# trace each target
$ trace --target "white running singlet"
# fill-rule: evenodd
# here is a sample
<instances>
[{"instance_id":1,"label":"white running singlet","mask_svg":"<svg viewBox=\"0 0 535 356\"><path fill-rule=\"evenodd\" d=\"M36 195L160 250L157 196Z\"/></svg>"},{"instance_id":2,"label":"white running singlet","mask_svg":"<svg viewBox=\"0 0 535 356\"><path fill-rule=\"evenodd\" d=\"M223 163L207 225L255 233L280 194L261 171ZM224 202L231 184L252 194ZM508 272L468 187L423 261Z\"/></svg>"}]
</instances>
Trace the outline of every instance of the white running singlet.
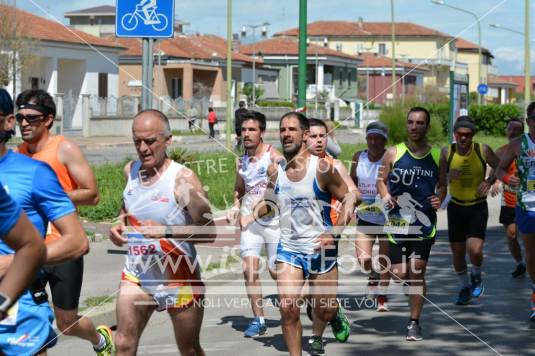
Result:
<instances>
[{"instance_id":1,"label":"white running singlet","mask_svg":"<svg viewBox=\"0 0 535 356\"><path fill-rule=\"evenodd\" d=\"M140 233L128 233L128 255L122 278L138 284L150 294L156 295L165 290L177 300L171 307L181 307L189 304L198 293L192 290L192 285L198 286L202 284L198 267L195 263L197 256L194 245L186 241L179 241L172 239L147 239ZM143 221L150 220L165 226L182 225L189 224L192 220L185 210L175 201L175 183L177 175L184 167L173 160L156 182L148 185L142 183L141 161L137 161L132 164L127 184L123 193L124 204L128 217L129 226L138 227ZM189 192L190 187L184 187L184 192Z\"/></svg>"},{"instance_id":2,"label":"white running singlet","mask_svg":"<svg viewBox=\"0 0 535 356\"><path fill-rule=\"evenodd\" d=\"M316 176L319 159L317 156L310 156L306 173L303 179L297 183L289 180L284 169L280 165L278 168L278 176L275 191L278 197L280 210L280 224L281 232L280 245L286 250L297 253L308 254L314 254L321 234L329 230L333 226L330 218L331 200L331 194L320 189Z\"/></svg>"},{"instance_id":3,"label":"white running singlet","mask_svg":"<svg viewBox=\"0 0 535 356\"><path fill-rule=\"evenodd\" d=\"M265 153L256 162L250 162L249 158L246 154L240 159L238 173L244 182L245 188L245 193L242 198L240 211L242 215L252 215L255 204L263 198L269 181L268 172L268 168L271 164L271 154L272 146L268 145ZM280 235L280 231L278 227L278 218L264 218L250 224L247 229L241 232L240 245L240 252L242 258L249 256L260 257L262 248L265 246L267 254L269 266L272 270L275 270L275 264L277 247Z\"/></svg>"},{"instance_id":4,"label":"white running singlet","mask_svg":"<svg viewBox=\"0 0 535 356\"><path fill-rule=\"evenodd\" d=\"M357 209L357 214L358 218L369 223L380 225L385 224L385 217L382 211L375 203L383 203L378 197L378 194L376 182L383 164L383 157L376 162L372 162L369 160L368 151L366 150L361 152L356 169L357 186L362 198L362 202Z\"/></svg>"}]
</instances>

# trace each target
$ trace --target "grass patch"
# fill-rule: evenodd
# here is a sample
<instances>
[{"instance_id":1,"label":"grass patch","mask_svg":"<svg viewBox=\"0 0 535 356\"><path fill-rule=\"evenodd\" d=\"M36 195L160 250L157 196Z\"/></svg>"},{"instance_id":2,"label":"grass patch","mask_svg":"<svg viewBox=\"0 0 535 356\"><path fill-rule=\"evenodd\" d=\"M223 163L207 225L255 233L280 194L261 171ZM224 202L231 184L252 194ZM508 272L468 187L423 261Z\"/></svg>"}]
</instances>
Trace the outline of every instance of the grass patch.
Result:
<instances>
[{"instance_id":1,"label":"grass patch","mask_svg":"<svg viewBox=\"0 0 535 356\"><path fill-rule=\"evenodd\" d=\"M81 312L88 309L97 307L103 304L109 303L114 301L116 296L112 295L104 295L106 296L102 296L90 297L85 299L82 306L80 308L80 312Z\"/></svg>"}]
</instances>

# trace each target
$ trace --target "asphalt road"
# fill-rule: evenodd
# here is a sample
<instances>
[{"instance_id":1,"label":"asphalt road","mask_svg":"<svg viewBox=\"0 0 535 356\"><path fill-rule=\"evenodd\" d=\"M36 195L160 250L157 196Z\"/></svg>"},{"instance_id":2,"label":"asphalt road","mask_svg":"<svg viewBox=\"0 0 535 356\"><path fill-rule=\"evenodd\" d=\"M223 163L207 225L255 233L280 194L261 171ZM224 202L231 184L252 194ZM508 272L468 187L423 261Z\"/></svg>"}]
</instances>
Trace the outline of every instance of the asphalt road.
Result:
<instances>
[{"instance_id":1,"label":"asphalt road","mask_svg":"<svg viewBox=\"0 0 535 356\"><path fill-rule=\"evenodd\" d=\"M451 266L451 257L447 240L444 211L439 215L439 236L432 252L427 272L428 294L421 321L425 341L412 343L405 341L405 328L408 317L407 299L399 286L393 283L389 289L391 312L379 313L363 297L366 278L360 271L351 271L351 262L345 258L340 275L339 297L351 324L351 336L346 344L337 343L328 328L326 332L326 355L377 355L394 354L427 355L432 353L438 355L535 355L535 342L533 326L527 321L530 293L528 277L512 279L510 273L515 266L507 249L501 228L497 225L498 199L491 199L490 206L489 228L485 248L485 260L483 269L486 292L480 299L467 306L456 306L453 302L458 291L458 282ZM245 339L242 335L251 318L251 312L246 300L243 284L239 277L223 275L218 279L207 282L207 302L201 335L201 342L208 355L274 355L286 353L280 325L279 311L273 306L265 308L269 334L255 339ZM122 258L116 255L105 255L110 245L105 242L95 245L87 259L83 296L88 296L90 289L99 293L113 293L118 281ZM165 313L154 313L141 339L139 355L176 355L178 351L175 345L171 325ZM56 347L49 351L49 355L94 355L88 343L74 338L62 338ZM268 276L262 275L265 282L264 292L266 303L275 300L276 289ZM311 333L311 325L303 309L301 317L304 327L304 346ZM341 255L354 256L352 244L345 240L341 245ZM205 245L199 255L221 254L221 248L211 249Z\"/></svg>"}]
</instances>

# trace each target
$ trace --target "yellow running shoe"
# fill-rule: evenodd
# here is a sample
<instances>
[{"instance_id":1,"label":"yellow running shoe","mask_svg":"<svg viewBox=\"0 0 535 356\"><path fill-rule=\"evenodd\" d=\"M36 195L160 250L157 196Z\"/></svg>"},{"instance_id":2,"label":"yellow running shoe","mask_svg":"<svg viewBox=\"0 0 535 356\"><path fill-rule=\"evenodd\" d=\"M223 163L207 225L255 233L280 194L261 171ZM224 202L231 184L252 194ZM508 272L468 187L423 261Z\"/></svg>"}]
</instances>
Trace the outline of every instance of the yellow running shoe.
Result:
<instances>
[{"instance_id":1,"label":"yellow running shoe","mask_svg":"<svg viewBox=\"0 0 535 356\"><path fill-rule=\"evenodd\" d=\"M114 356L115 354L115 346L113 342L112 331L108 326L104 325L101 325L96 328L96 331L104 337L106 341L105 347L101 350L97 351L96 349L95 351L98 356Z\"/></svg>"}]
</instances>

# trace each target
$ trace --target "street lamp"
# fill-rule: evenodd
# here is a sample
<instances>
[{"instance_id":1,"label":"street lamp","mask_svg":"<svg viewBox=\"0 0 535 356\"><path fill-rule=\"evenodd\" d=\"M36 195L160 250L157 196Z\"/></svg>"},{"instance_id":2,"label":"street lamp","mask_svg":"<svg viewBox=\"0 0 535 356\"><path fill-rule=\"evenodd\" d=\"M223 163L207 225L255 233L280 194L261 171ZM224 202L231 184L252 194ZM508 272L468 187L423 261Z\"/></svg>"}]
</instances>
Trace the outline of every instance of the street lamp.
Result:
<instances>
[{"instance_id":1,"label":"street lamp","mask_svg":"<svg viewBox=\"0 0 535 356\"><path fill-rule=\"evenodd\" d=\"M267 29L270 24L271 23L266 22L256 25L243 25L242 27L241 36L244 37L247 35L246 29L249 28L252 30L253 42L253 51L252 55L253 59L253 65L252 70L253 82L252 105L255 106L256 98L256 70L255 66L256 60L256 52L255 48L256 34L256 28L262 28L261 37L267 37Z\"/></svg>"},{"instance_id":2,"label":"street lamp","mask_svg":"<svg viewBox=\"0 0 535 356\"><path fill-rule=\"evenodd\" d=\"M530 73L529 59L530 61L529 52L529 48L524 50L529 54L525 58L524 69L525 81L524 96L526 108L531 98L531 92L530 88L531 84L530 77ZM500 29L523 36L525 39L525 45L529 47L529 42L535 42L534 39L529 40L524 32L513 29L497 24L490 24L490 27L497 28L495 29Z\"/></svg>"},{"instance_id":3,"label":"street lamp","mask_svg":"<svg viewBox=\"0 0 535 356\"><path fill-rule=\"evenodd\" d=\"M480 19L478 15L473 12L454 6L447 4L442 0L431 0L431 2L437 5L443 6L465 13L470 15L474 17L478 26L478 84L482 83L482 71L481 67L482 57L482 51L481 28ZM482 96L478 93L478 104L481 105L482 103Z\"/></svg>"}]
</instances>

